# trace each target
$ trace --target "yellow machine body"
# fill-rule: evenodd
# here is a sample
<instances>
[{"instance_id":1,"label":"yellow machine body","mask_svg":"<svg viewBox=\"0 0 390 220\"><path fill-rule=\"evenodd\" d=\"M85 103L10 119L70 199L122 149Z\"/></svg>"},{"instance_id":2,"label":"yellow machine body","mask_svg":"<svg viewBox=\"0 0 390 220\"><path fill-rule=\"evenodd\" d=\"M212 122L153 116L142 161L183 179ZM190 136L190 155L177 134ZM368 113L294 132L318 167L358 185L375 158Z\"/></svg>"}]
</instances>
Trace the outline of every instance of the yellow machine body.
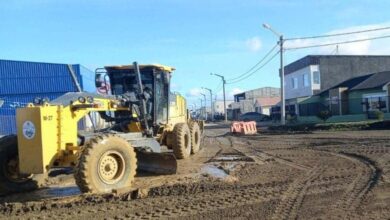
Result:
<instances>
[{"instance_id":1,"label":"yellow machine body","mask_svg":"<svg viewBox=\"0 0 390 220\"><path fill-rule=\"evenodd\" d=\"M89 102L85 99L81 102L79 100L64 104L55 103L38 105L30 104L23 108L17 109L17 126L18 132L17 136L18 142L19 172L25 174L38 174L48 172L50 168L57 166L62 167L70 167L75 165L79 153L83 146L79 146L78 139L78 121L91 112L129 111L129 107L122 107L119 100L102 96L98 96ZM161 144L167 144L170 135L177 123L189 123L190 119L187 110L185 98L177 93L171 93L171 97L169 100L169 110L167 123L161 126L157 134L154 138ZM128 132L142 132L142 127L140 122L135 121L128 124ZM159 68L169 74L174 68L158 65L152 67ZM72 95L82 95L86 93L68 93L63 96ZM117 68L129 68L129 66L120 66ZM131 116L137 119L137 114ZM147 65L143 67L151 67ZM202 128L203 123L200 123Z\"/></svg>"},{"instance_id":2,"label":"yellow machine body","mask_svg":"<svg viewBox=\"0 0 390 220\"><path fill-rule=\"evenodd\" d=\"M187 106L185 98L179 94L175 93L172 102L169 103L169 116L168 121L169 127L173 128L177 123L180 123L187 122L188 118L187 111Z\"/></svg>"},{"instance_id":3,"label":"yellow machine body","mask_svg":"<svg viewBox=\"0 0 390 220\"><path fill-rule=\"evenodd\" d=\"M77 143L78 127L78 121L92 111L109 111L124 110L117 107L116 101L108 99L95 99L93 103L86 105L77 101L67 106L46 104L38 106L30 104L26 107L17 109L18 146L19 164L19 172L28 174L33 173L35 174L47 172L55 161L60 166L70 166L76 159L76 154L80 147Z\"/></svg>"},{"instance_id":4,"label":"yellow machine body","mask_svg":"<svg viewBox=\"0 0 390 220\"><path fill-rule=\"evenodd\" d=\"M50 164L55 156L58 152L58 136L59 136L57 106L48 106L46 107L32 107L22 108L17 110L18 143L19 159L19 168L22 173L42 173L46 172L46 166Z\"/></svg>"}]
</instances>

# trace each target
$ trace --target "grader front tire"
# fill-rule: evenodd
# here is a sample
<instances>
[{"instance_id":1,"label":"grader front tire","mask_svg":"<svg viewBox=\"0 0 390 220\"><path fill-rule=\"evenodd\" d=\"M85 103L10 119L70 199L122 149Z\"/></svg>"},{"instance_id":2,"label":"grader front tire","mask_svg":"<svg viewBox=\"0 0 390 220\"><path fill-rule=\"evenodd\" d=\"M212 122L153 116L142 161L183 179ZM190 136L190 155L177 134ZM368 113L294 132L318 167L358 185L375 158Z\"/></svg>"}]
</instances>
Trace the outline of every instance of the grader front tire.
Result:
<instances>
[{"instance_id":1,"label":"grader front tire","mask_svg":"<svg viewBox=\"0 0 390 220\"><path fill-rule=\"evenodd\" d=\"M183 159L189 157L191 153L191 135L190 130L187 124L185 123L178 123L174 128L174 129L173 133L174 137L173 151L177 159Z\"/></svg>"},{"instance_id":2,"label":"grader front tire","mask_svg":"<svg viewBox=\"0 0 390 220\"><path fill-rule=\"evenodd\" d=\"M46 175L45 174L27 175L21 175L19 172L18 147L17 142L17 135L10 135L4 137L0 139L0 195L4 195L12 193L32 191L40 187L44 183Z\"/></svg>"},{"instance_id":3,"label":"grader front tire","mask_svg":"<svg viewBox=\"0 0 390 220\"><path fill-rule=\"evenodd\" d=\"M200 148L201 136L201 132L199 124L196 122L191 122L189 127L191 135L191 153L194 154L198 152Z\"/></svg>"},{"instance_id":4,"label":"grader front tire","mask_svg":"<svg viewBox=\"0 0 390 220\"><path fill-rule=\"evenodd\" d=\"M108 193L115 189L125 188L130 187L134 179L137 167L137 158L134 150L127 141L117 136L111 135L101 135L90 140L85 146L76 165L75 180L81 191L85 193Z\"/></svg>"}]
</instances>

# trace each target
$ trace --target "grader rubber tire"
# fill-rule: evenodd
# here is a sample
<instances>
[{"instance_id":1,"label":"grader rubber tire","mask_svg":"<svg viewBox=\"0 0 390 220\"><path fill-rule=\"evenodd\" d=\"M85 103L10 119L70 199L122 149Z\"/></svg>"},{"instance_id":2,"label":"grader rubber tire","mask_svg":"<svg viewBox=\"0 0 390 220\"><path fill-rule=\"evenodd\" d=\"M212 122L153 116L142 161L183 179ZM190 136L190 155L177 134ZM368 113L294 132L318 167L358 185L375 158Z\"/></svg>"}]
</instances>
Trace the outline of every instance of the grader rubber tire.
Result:
<instances>
[{"instance_id":1,"label":"grader rubber tire","mask_svg":"<svg viewBox=\"0 0 390 220\"><path fill-rule=\"evenodd\" d=\"M75 169L75 177L76 183L80 189L81 192L86 193L108 193L115 189L127 188L131 186L135 176L137 167L137 160L135 151L127 141L120 137L113 135L103 134L91 139L84 147L77 162Z\"/></svg>"},{"instance_id":2,"label":"grader rubber tire","mask_svg":"<svg viewBox=\"0 0 390 220\"><path fill-rule=\"evenodd\" d=\"M200 149L201 136L201 132L199 124L196 122L191 122L189 126L190 131L191 135L191 153L193 154L197 153Z\"/></svg>"},{"instance_id":3,"label":"grader rubber tire","mask_svg":"<svg viewBox=\"0 0 390 220\"><path fill-rule=\"evenodd\" d=\"M184 159L190 156L191 152L191 136L189 127L188 127L187 123L179 123L175 125L173 133L174 137L173 151L177 159Z\"/></svg>"},{"instance_id":4,"label":"grader rubber tire","mask_svg":"<svg viewBox=\"0 0 390 220\"><path fill-rule=\"evenodd\" d=\"M38 188L44 184L47 174L23 175L19 174L19 163L18 154L17 135L10 135L4 137L0 139L0 195L4 195L12 193L32 191Z\"/></svg>"}]
</instances>

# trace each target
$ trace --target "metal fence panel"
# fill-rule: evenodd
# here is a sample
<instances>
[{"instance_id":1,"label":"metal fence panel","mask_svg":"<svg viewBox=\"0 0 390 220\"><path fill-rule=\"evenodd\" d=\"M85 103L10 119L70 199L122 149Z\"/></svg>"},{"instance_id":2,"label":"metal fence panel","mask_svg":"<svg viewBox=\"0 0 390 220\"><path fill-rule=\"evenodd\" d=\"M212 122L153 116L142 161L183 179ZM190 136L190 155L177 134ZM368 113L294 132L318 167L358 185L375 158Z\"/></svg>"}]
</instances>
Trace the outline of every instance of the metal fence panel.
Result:
<instances>
[{"instance_id":1,"label":"metal fence panel","mask_svg":"<svg viewBox=\"0 0 390 220\"><path fill-rule=\"evenodd\" d=\"M331 111L333 115L342 115L369 114L372 112L377 111L388 112L388 107L390 103L390 96L383 96L379 97L361 98L356 98L344 100L335 99L311 103L299 104L299 116L314 116L318 115L321 110L327 110Z\"/></svg>"}]
</instances>

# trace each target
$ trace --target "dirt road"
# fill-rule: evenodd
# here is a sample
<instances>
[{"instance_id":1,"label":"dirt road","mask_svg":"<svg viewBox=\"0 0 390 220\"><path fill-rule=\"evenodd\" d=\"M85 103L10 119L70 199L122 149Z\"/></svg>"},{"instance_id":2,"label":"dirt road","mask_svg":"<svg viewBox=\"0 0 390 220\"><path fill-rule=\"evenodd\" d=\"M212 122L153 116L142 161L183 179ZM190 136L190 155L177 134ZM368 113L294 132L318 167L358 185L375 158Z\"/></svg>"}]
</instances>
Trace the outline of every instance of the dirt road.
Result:
<instances>
[{"instance_id":1,"label":"dirt road","mask_svg":"<svg viewBox=\"0 0 390 220\"><path fill-rule=\"evenodd\" d=\"M137 177L133 191L106 195L80 195L70 175L62 175L52 182L56 184L61 179L62 184L31 193L15 195L0 198L0 214L2 218L13 219L124 219L176 218L181 219L225 219L229 218L252 219L390 219L390 131L362 131L320 132L300 134L262 134L246 137L232 136L227 133L228 129L221 126L211 126L207 128L202 151L188 160L179 162L179 171L177 175L167 176L148 176L144 174Z\"/></svg>"}]
</instances>

